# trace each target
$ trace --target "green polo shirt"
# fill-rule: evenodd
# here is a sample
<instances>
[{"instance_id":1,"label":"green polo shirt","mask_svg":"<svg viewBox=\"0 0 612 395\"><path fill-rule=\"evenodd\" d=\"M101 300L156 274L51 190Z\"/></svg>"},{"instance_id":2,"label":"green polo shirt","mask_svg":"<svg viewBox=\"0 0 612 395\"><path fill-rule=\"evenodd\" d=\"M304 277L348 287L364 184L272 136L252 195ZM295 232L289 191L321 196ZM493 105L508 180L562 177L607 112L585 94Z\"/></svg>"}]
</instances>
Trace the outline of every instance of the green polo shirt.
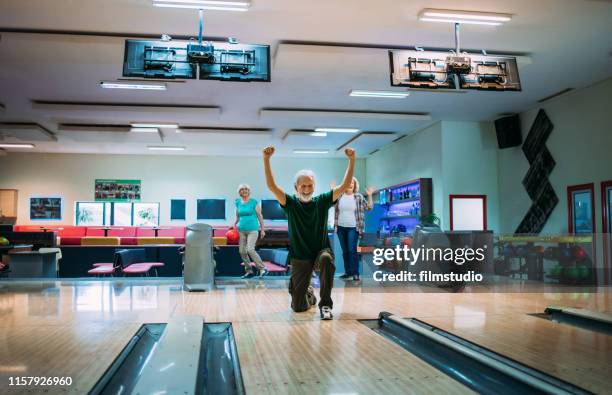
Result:
<instances>
[{"instance_id":1,"label":"green polo shirt","mask_svg":"<svg viewBox=\"0 0 612 395\"><path fill-rule=\"evenodd\" d=\"M328 211L333 205L333 190L315 197L308 203L301 202L298 197L286 194L286 203L283 208L288 218L289 244L290 257L295 259L314 260L320 251L330 246L327 230Z\"/></svg>"}]
</instances>

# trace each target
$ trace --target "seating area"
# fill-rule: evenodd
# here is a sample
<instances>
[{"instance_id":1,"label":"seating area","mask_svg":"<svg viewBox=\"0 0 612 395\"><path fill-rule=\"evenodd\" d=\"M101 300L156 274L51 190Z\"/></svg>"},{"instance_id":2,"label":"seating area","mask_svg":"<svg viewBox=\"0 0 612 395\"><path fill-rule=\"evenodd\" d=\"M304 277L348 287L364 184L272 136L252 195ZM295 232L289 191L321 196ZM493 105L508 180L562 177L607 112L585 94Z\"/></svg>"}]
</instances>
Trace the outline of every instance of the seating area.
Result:
<instances>
[{"instance_id":1,"label":"seating area","mask_svg":"<svg viewBox=\"0 0 612 395\"><path fill-rule=\"evenodd\" d=\"M113 245L122 246L168 244L185 244L186 226L175 226L161 227L157 230L150 227L124 226L112 226L105 229L99 226L85 226L61 225L50 227L43 227L35 225L14 225L14 232L37 232L56 233L58 246L77 246L82 245L86 246ZM228 245L226 234L230 228L229 226L219 226L213 228L213 245ZM272 230L286 230L286 227L273 227Z\"/></svg>"},{"instance_id":2,"label":"seating area","mask_svg":"<svg viewBox=\"0 0 612 395\"><path fill-rule=\"evenodd\" d=\"M160 262L148 262L146 259L146 254L145 249L134 248L132 249L124 249L116 250L115 253L113 262L94 263L92 268L87 273L91 275L102 276L112 276L119 275L128 276L133 275L148 276L150 271L154 270L157 277L157 268L164 267L164 263Z\"/></svg>"},{"instance_id":3,"label":"seating area","mask_svg":"<svg viewBox=\"0 0 612 395\"><path fill-rule=\"evenodd\" d=\"M63 257L57 269L58 276L69 278L92 276L147 275L151 273L163 277L176 277L182 275L182 258L178 251L185 244L186 226L163 226L156 229L151 227L115 226L110 227L61 225L51 226L29 225L14 225L14 232L3 233L9 240L33 245L35 250L42 247L52 248L59 247ZM216 262L216 274L220 276L241 276L244 271L235 238L225 236L232 227L226 226L218 226L213 229L214 258ZM265 229L273 235L268 239L260 240L257 245L268 272L272 275L284 275L288 273L288 254L286 242L287 232L286 226L274 226ZM140 265L129 267L117 264L116 253L117 249L131 250L144 249L146 258L134 263L153 263L151 267Z\"/></svg>"},{"instance_id":4,"label":"seating area","mask_svg":"<svg viewBox=\"0 0 612 395\"><path fill-rule=\"evenodd\" d=\"M270 274L275 275L283 275L287 273L288 269L288 258L289 252L285 249L273 249L262 248L258 252L263 261L266 268Z\"/></svg>"},{"instance_id":5,"label":"seating area","mask_svg":"<svg viewBox=\"0 0 612 395\"><path fill-rule=\"evenodd\" d=\"M159 228L156 236L156 229L149 227L123 226L113 226L106 229L99 226L85 226L59 225L55 227L47 228L56 233L57 237L57 244L61 246L72 245L133 245L156 244L185 244L185 226L172 226ZM40 226L30 225L14 225L14 232L43 232Z\"/></svg>"}]
</instances>

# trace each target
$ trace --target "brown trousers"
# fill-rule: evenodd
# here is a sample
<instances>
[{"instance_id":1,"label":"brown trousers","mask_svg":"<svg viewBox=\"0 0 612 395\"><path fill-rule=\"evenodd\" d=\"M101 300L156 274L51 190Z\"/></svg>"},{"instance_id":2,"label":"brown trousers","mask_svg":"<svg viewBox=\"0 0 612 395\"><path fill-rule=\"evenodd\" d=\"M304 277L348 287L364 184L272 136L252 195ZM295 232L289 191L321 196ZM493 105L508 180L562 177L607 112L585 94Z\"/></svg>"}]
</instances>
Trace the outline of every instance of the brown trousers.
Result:
<instances>
[{"instance_id":1,"label":"brown trousers","mask_svg":"<svg viewBox=\"0 0 612 395\"><path fill-rule=\"evenodd\" d=\"M302 312L308 310L310 306L307 299L307 290L311 281L313 271L319 271L320 275L320 298L319 307L327 306L331 308L333 304L331 297L331 291L333 287L335 268L333 252L329 249L325 249L320 251L315 260L308 260L290 259L291 267L291 275L289 285L289 292L292 298L291 307L296 312Z\"/></svg>"}]
</instances>

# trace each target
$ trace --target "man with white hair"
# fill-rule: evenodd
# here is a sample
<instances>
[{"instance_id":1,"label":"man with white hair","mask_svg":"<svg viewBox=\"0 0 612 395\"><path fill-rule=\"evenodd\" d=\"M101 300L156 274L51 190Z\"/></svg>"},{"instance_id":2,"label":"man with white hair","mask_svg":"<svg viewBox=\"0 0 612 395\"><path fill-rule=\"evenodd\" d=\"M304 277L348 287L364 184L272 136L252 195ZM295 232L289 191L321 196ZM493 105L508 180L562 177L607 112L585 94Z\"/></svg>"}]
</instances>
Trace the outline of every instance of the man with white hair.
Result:
<instances>
[{"instance_id":1,"label":"man with white hair","mask_svg":"<svg viewBox=\"0 0 612 395\"><path fill-rule=\"evenodd\" d=\"M344 150L349 162L343 181L339 186L317 196L313 198L315 187L315 174L309 170L301 170L296 174L294 186L296 195L287 195L275 182L270 165L270 159L276 150L270 145L263 150L265 174L267 186L283 208L288 218L291 275L289 289L292 298L291 307L296 312L302 312L307 310L317 303L310 282L313 270L320 270L320 299L319 306L321 318L325 320L333 319L332 310L333 305L331 294L335 269L334 258L327 233L328 211L352 182L355 162L355 151L349 147Z\"/></svg>"}]
</instances>

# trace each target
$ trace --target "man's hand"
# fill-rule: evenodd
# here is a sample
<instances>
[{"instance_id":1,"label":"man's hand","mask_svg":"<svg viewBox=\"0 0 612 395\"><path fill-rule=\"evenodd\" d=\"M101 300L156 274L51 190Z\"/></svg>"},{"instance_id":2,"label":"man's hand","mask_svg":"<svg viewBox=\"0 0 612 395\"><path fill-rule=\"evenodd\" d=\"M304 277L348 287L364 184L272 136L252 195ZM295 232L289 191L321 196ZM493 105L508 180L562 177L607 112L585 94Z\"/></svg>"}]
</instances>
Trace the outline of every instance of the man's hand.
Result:
<instances>
[{"instance_id":1,"label":"man's hand","mask_svg":"<svg viewBox=\"0 0 612 395\"><path fill-rule=\"evenodd\" d=\"M346 148L345 151L345 155L350 159L355 159L355 150L351 148Z\"/></svg>"},{"instance_id":2,"label":"man's hand","mask_svg":"<svg viewBox=\"0 0 612 395\"><path fill-rule=\"evenodd\" d=\"M370 187L366 188L366 192L365 190L367 196L372 196L373 192L374 192L374 188Z\"/></svg>"},{"instance_id":3,"label":"man's hand","mask_svg":"<svg viewBox=\"0 0 612 395\"><path fill-rule=\"evenodd\" d=\"M269 158L274 154L275 150L276 149L272 146L267 146L269 147L264 148L263 153L264 158Z\"/></svg>"}]
</instances>

